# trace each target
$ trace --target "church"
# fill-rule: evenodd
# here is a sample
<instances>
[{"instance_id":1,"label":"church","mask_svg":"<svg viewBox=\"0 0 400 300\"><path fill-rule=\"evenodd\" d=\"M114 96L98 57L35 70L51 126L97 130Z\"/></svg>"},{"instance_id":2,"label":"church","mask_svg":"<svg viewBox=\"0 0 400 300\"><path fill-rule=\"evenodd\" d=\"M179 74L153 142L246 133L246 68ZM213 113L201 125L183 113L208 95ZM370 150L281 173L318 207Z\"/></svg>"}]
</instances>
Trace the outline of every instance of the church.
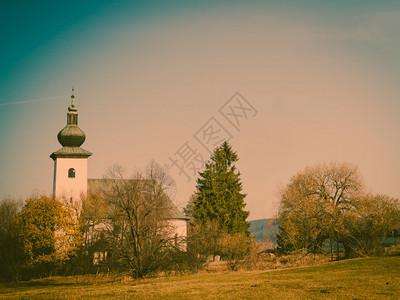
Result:
<instances>
[{"instance_id":1,"label":"church","mask_svg":"<svg viewBox=\"0 0 400 300\"><path fill-rule=\"evenodd\" d=\"M67 124L57 135L58 140L62 148L52 153L50 156L54 161L53 197L66 205L76 208L79 213L82 207L82 198L88 195L92 192L97 192L106 183L107 179L88 179L88 159L93 153L86 150L81 147L85 141L86 137L84 132L78 126L78 110L75 101L74 93L71 94L71 103L68 108L67 117ZM186 240L187 232L187 223L189 219L175 206L168 197L168 213L165 218L169 225L173 228L172 232L175 238L179 238L179 240Z\"/></svg>"}]
</instances>

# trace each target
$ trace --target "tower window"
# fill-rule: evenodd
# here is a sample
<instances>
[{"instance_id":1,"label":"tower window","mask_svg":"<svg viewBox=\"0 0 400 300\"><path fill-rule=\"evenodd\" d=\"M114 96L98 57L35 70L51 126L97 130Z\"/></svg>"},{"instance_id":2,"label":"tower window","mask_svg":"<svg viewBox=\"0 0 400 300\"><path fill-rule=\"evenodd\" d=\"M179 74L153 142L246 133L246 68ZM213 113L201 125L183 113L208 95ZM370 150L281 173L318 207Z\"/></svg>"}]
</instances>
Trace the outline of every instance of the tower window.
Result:
<instances>
[{"instance_id":1,"label":"tower window","mask_svg":"<svg viewBox=\"0 0 400 300\"><path fill-rule=\"evenodd\" d=\"M74 168L70 168L68 171L68 177L71 178L75 178L75 169Z\"/></svg>"}]
</instances>

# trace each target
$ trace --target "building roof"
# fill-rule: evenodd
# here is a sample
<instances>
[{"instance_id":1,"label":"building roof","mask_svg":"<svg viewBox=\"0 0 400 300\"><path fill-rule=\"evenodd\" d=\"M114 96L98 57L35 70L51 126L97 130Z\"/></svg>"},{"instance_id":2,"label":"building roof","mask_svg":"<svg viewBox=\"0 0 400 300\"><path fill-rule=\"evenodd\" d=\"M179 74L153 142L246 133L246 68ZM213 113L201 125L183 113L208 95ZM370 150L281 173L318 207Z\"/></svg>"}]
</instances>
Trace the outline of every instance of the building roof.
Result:
<instances>
[{"instance_id":1,"label":"building roof","mask_svg":"<svg viewBox=\"0 0 400 300\"><path fill-rule=\"evenodd\" d=\"M100 192L104 192L109 191L112 183L116 180L120 182L126 182L139 181L136 179L88 179L87 183L87 187L88 193ZM166 205L168 209L168 213L165 219L174 220L188 220L191 218L186 217L176 206L167 195L164 194L165 205Z\"/></svg>"},{"instance_id":2,"label":"building roof","mask_svg":"<svg viewBox=\"0 0 400 300\"><path fill-rule=\"evenodd\" d=\"M92 155L92 153L82 148L78 147L73 147L65 146L60 149L54 152L49 156L54 160L57 158L86 158Z\"/></svg>"}]
</instances>

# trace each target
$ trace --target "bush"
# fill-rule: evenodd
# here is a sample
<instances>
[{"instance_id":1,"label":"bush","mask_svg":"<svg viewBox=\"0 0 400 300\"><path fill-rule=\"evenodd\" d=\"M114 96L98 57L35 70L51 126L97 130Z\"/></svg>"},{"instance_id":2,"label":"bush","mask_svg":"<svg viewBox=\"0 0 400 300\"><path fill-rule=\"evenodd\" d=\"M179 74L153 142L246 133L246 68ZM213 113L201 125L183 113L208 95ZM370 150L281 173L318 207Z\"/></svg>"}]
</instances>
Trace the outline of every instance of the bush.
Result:
<instances>
[{"instance_id":1,"label":"bush","mask_svg":"<svg viewBox=\"0 0 400 300\"><path fill-rule=\"evenodd\" d=\"M251 238L247 235L243 233L239 233L233 234L223 233L219 239L218 245L219 247L219 252L225 263L228 269L232 271L237 271L249 256L251 247Z\"/></svg>"}]
</instances>

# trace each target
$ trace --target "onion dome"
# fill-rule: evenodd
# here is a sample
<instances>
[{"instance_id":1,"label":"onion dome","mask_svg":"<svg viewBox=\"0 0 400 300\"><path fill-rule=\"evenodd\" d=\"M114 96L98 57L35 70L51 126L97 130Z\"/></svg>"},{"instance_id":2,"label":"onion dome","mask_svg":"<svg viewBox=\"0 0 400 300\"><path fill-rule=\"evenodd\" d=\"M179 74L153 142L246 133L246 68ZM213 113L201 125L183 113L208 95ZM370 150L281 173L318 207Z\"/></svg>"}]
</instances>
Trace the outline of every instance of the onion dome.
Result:
<instances>
[{"instance_id":1,"label":"onion dome","mask_svg":"<svg viewBox=\"0 0 400 300\"><path fill-rule=\"evenodd\" d=\"M57 137L60 144L64 147L80 147L84 142L86 137L84 133L78 126L78 119L77 108L74 102L74 94L71 97L71 104L68 108L67 119L67 125L59 132Z\"/></svg>"},{"instance_id":2,"label":"onion dome","mask_svg":"<svg viewBox=\"0 0 400 300\"><path fill-rule=\"evenodd\" d=\"M57 138L61 145L65 147L65 146L70 147L80 147L84 142L86 137L84 133L78 126L74 125L68 125L62 129L58 134Z\"/></svg>"}]
</instances>

